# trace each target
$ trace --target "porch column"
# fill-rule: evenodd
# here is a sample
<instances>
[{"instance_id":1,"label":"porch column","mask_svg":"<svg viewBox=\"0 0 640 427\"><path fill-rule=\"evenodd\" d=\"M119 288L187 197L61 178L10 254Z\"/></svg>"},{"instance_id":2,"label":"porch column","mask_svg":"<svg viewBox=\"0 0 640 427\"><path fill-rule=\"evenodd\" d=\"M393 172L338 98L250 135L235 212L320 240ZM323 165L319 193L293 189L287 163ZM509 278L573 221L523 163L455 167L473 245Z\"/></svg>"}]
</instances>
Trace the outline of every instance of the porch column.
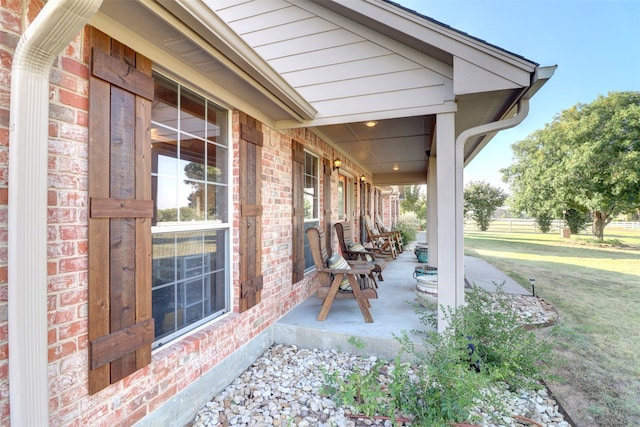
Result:
<instances>
[{"instance_id":1,"label":"porch column","mask_svg":"<svg viewBox=\"0 0 640 427\"><path fill-rule=\"evenodd\" d=\"M434 267L438 267L438 232L437 197L438 193L437 188L437 161L435 155L429 158L429 164L427 180L427 241L429 253L428 260L428 265Z\"/></svg>"},{"instance_id":2,"label":"porch column","mask_svg":"<svg viewBox=\"0 0 640 427\"><path fill-rule=\"evenodd\" d=\"M452 307L456 308L464 303L464 281L462 219L462 211L458 212L463 189L462 178L462 169L458 167L458 162L463 166L462 160L456 158L455 131L455 113L437 114L436 122L437 202L437 214L438 218L437 229L438 240L437 249L438 275L438 331L443 331L447 326L442 307Z\"/></svg>"}]
</instances>

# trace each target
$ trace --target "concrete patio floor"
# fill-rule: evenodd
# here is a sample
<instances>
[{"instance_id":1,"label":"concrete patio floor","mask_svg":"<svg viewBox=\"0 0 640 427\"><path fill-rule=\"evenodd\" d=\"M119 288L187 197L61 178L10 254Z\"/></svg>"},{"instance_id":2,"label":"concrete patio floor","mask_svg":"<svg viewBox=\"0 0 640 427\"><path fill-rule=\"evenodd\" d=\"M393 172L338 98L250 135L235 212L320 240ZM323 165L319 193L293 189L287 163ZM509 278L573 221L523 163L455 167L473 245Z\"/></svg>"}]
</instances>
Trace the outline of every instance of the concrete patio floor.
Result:
<instances>
[{"instance_id":1,"label":"concrete patio floor","mask_svg":"<svg viewBox=\"0 0 640 427\"><path fill-rule=\"evenodd\" d=\"M415 291L416 281L412 276L416 266L421 265L410 247L394 260L388 260L386 268L383 272L384 281L379 282L378 299L371 299L370 311L375 323L366 323L355 300L349 299L335 300L325 321L316 320L323 301L313 295L278 321L275 326L275 343L326 350L335 349L361 355L372 355L388 359L394 359L400 349L399 343L394 337L405 331L414 339L418 337L409 332L413 330L424 330L428 327L422 324L414 308L416 301ZM481 259L465 256L465 274L470 284L492 291L496 290L496 284L503 284L503 292L529 295L530 293L502 272Z\"/></svg>"}]
</instances>

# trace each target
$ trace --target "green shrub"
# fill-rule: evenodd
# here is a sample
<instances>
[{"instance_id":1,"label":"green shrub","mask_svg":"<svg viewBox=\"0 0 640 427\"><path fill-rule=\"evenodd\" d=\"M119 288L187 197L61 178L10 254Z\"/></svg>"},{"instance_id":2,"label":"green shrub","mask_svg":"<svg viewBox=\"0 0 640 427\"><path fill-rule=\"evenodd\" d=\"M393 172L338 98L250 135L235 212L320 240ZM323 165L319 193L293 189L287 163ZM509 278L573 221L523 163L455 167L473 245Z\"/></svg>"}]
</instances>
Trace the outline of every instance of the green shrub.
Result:
<instances>
[{"instance_id":1,"label":"green shrub","mask_svg":"<svg viewBox=\"0 0 640 427\"><path fill-rule=\"evenodd\" d=\"M408 212L401 214L394 228L400 232L404 243L408 243L412 242L416 240L419 223L417 215L413 212Z\"/></svg>"},{"instance_id":2,"label":"green shrub","mask_svg":"<svg viewBox=\"0 0 640 427\"><path fill-rule=\"evenodd\" d=\"M423 331L411 331L422 336L422 346L418 349L405 330L398 338L404 351L414 357L415 363L411 365L401 363L398 357L389 368L389 383L385 385L380 382L382 363L378 362L367 372L356 370L345 379L339 378L337 374L325 375L327 380L326 393L333 396L337 404L350 407L354 412L369 415L383 415L393 418L407 414L412 420L412 425L446 426L456 422L475 421L470 414L479 401L491 403L498 411L503 405L487 391L492 385L507 386L514 391L521 388L539 389L544 367L551 354L549 345L519 324L517 317L508 304L506 295L500 291L492 294L477 287L467 293L467 304L457 309L443 309L448 326L442 333L435 332L438 314L418 307L421 322L428 327Z\"/></svg>"}]
</instances>

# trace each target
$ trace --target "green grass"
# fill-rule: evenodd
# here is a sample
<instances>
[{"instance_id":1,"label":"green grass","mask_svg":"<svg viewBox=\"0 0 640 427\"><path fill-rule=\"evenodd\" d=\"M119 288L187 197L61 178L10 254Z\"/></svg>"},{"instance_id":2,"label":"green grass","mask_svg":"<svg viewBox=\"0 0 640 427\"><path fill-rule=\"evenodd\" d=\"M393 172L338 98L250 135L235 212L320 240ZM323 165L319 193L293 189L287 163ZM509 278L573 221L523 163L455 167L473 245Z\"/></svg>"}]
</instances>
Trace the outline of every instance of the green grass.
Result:
<instances>
[{"instance_id":1,"label":"green grass","mask_svg":"<svg viewBox=\"0 0 640 427\"><path fill-rule=\"evenodd\" d=\"M535 278L536 293L554 306L560 314L560 321L552 336L557 354L561 356L554 370L559 377L553 381L569 400L583 399L581 411L592 417L583 425L621 426L640 425L640 231L605 229L605 240L623 245L594 244L586 234L564 240L556 233L545 234L532 232L465 232L465 254L484 258L528 289L530 278ZM583 415L571 413L574 418Z\"/></svg>"}]
</instances>

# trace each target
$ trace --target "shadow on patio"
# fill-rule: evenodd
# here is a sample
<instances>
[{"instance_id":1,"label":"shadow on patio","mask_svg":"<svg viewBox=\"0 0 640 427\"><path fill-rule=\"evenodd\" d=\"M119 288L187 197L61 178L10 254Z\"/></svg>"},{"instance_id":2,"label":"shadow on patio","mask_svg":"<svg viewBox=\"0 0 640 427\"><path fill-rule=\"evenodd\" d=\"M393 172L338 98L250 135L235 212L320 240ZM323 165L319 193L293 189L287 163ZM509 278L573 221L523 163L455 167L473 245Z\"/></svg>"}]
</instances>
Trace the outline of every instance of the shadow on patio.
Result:
<instances>
[{"instance_id":1,"label":"shadow on patio","mask_svg":"<svg viewBox=\"0 0 640 427\"><path fill-rule=\"evenodd\" d=\"M303 348L334 349L365 356L375 356L391 360L399 353L400 345L393 335L400 335L402 331L421 330L425 329L413 307L417 303L415 292L416 281L413 277L414 268L420 264L411 246L394 260L389 260L383 273L384 281L379 283L378 299L370 300L371 304L370 310L375 323L366 323L355 300L347 299L334 301L326 321L316 321L323 301L315 296L309 298L278 321L275 326L275 344L296 345ZM465 257L465 274L469 283L491 291L495 290L495 284L503 284L504 292L530 295L527 291L506 275L481 259L469 257Z\"/></svg>"}]
</instances>

